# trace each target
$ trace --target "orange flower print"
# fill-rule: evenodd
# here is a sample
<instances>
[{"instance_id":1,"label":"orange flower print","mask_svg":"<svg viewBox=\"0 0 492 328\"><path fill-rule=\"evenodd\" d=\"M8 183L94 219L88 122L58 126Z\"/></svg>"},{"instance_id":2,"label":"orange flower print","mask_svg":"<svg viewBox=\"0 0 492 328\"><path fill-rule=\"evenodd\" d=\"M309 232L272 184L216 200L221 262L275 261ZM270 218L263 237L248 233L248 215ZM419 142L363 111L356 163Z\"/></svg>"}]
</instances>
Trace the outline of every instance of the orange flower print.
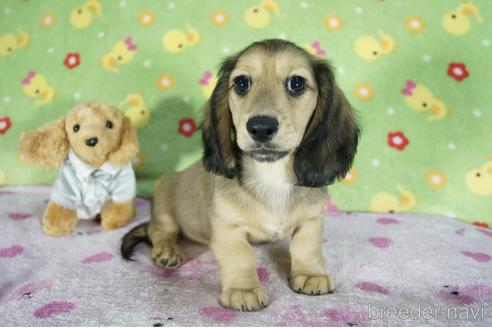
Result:
<instances>
[{"instance_id":1,"label":"orange flower print","mask_svg":"<svg viewBox=\"0 0 492 328\"><path fill-rule=\"evenodd\" d=\"M329 14L331 15L327 15L324 19L324 24L327 29L334 31L339 31L343 26L343 22L342 18L334 14Z\"/></svg>"},{"instance_id":2,"label":"orange flower print","mask_svg":"<svg viewBox=\"0 0 492 328\"><path fill-rule=\"evenodd\" d=\"M444 175L439 171L429 171L427 174L427 184L431 187L435 189L439 189L443 187L446 182L446 179Z\"/></svg>"},{"instance_id":3,"label":"orange flower print","mask_svg":"<svg viewBox=\"0 0 492 328\"><path fill-rule=\"evenodd\" d=\"M161 74L158 79L156 83L159 88L164 91L168 91L172 89L174 84L174 79L172 75L168 74Z\"/></svg>"},{"instance_id":4,"label":"orange flower print","mask_svg":"<svg viewBox=\"0 0 492 328\"><path fill-rule=\"evenodd\" d=\"M41 16L40 23L41 27L48 28L52 27L55 25L56 21L56 16L51 12L47 12Z\"/></svg>"},{"instance_id":5,"label":"orange flower print","mask_svg":"<svg viewBox=\"0 0 492 328\"><path fill-rule=\"evenodd\" d=\"M367 101L371 99L373 96L373 89L371 85L367 83L359 83L355 86L354 91L354 93L356 97L363 101Z\"/></svg>"},{"instance_id":6,"label":"orange flower print","mask_svg":"<svg viewBox=\"0 0 492 328\"><path fill-rule=\"evenodd\" d=\"M154 12L149 10L144 10L146 11L142 11L139 16L139 24L144 27L148 27L152 26L155 22L155 16Z\"/></svg>"},{"instance_id":7,"label":"orange flower print","mask_svg":"<svg viewBox=\"0 0 492 328\"><path fill-rule=\"evenodd\" d=\"M228 14L221 10L216 10L218 11L213 12L211 19L212 23L217 26L224 26L228 21Z\"/></svg>"},{"instance_id":8,"label":"orange flower print","mask_svg":"<svg viewBox=\"0 0 492 328\"><path fill-rule=\"evenodd\" d=\"M425 23L421 16L410 16L406 18L405 23L406 28L410 31L415 33L419 33L422 32L425 27Z\"/></svg>"}]
</instances>

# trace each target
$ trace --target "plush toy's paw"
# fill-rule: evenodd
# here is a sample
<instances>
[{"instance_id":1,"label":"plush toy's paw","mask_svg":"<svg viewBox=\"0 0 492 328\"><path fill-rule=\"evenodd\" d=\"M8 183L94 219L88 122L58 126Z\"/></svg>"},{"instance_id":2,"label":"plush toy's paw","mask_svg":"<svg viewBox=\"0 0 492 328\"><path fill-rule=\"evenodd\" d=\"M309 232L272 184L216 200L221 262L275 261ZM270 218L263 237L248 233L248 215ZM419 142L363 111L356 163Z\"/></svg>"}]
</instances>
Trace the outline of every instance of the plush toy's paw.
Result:
<instances>
[{"instance_id":1,"label":"plush toy's paw","mask_svg":"<svg viewBox=\"0 0 492 328\"><path fill-rule=\"evenodd\" d=\"M103 227L109 230L119 228L127 225L131 221L135 214L135 210L134 199L126 202L120 203L108 203L103 209L101 213L101 222Z\"/></svg>"},{"instance_id":2,"label":"plush toy's paw","mask_svg":"<svg viewBox=\"0 0 492 328\"><path fill-rule=\"evenodd\" d=\"M256 311L260 310L264 308L269 304L269 298L265 290L259 286L251 289L240 289L230 288L223 291L220 295L220 302L222 306L236 310L245 311Z\"/></svg>"},{"instance_id":3,"label":"plush toy's paw","mask_svg":"<svg viewBox=\"0 0 492 328\"><path fill-rule=\"evenodd\" d=\"M49 202L46 210L43 216L43 231L47 234L53 236L61 236L68 235L72 233L76 225L78 218L75 210L66 208L58 205L52 202Z\"/></svg>"},{"instance_id":4,"label":"plush toy's paw","mask_svg":"<svg viewBox=\"0 0 492 328\"><path fill-rule=\"evenodd\" d=\"M333 293L335 285L333 278L328 275L305 275L300 274L294 275L289 279L290 286L295 292L304 294L309 295L317 295L328 294Z\"/></svg>"}]
</instances>

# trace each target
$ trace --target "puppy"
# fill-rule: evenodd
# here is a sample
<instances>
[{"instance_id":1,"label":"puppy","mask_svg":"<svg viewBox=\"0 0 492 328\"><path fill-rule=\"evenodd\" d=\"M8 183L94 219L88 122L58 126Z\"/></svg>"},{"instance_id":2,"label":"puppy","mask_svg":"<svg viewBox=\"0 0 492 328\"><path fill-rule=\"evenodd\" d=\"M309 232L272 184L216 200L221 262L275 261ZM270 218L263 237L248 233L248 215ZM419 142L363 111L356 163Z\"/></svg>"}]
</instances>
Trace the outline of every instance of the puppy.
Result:
<instances>
[{"instance_id":1,"label":"puppy","mask_svg":"<svg viewBox=\"0 0 492 328\"><path fill-rule=\"evenodd\" d=\"M276 241L292 236L290 248L291 261L290 286L296 292L309 295L330 294L334 289L334 281L326 272L322 251L324 210L327 185L344 176L350 168L358 143L359 129L352 108L335 82L332 70L327 62L315 57L292 43L280 40L266 40L251 45L236 55L226 59L220 70L217 85L205 108L202 128L204 151L203 160L184 171L165 178L157 188L154 197L151 221L135 228L124 236L121 247L123 257L129 259L134 246L141 241L149 241L152 245L152 256L157 267L176 268L183 262L183 255L176 243L179 232L195 241L209 245L220 267L221 285L220 303L225 307L246 311L260 310L269 303L268 295L260 284L256 272L254 243Z\"/></svg>"}]
</instances>

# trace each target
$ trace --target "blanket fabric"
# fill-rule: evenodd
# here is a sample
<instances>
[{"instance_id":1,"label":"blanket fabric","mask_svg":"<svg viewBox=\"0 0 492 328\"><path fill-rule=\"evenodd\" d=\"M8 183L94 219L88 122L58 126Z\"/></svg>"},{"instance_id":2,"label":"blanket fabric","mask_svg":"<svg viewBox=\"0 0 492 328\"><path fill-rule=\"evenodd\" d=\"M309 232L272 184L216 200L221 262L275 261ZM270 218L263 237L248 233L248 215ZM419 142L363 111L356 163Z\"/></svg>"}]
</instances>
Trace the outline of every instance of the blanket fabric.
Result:
<instances>
[{"instance_id":1,"label":"blanket fabric","mask_svg":"<svg viewBox=\"0 0 492 328\"><path fill-rule=\"evenodd\" d=\"M341 183L331 189L334 201L343 209L378 212L413 212L437 214L460 218L484 227L492 225L492 120L490 82L492 74L490 23L492 19L492 0L415 0L411 1L347 0L316 1L312 0L224 0L190 1L162 0L148 1L126 0L54 0L34 1L2 0L0 4L0 176L0 184L52 184L56 175L55 171L47 173L19 163L16 154L20 135L62 116L78 102L99 99L120 106L138 130L142 150L134 162L140 196L151 196L156 181L163 174L183 169L199 158L202 151L199 132L200 110L215 87L220 61L256 41L272 37L293 41L313 54L332 62L339 85L358 112L363 131L359 149L353 168Z\"/></svg>"},{"instance_id":2,"label":"blanket fabric","mask_svg":"<svg viewBox=\"0 0 492 328\"><path fill-rule=\"evenodd\" d=\"M49 188L0 188L0 325L46 326L99 325L148 326L252 325L259 326L358 326L386 325L483 326L492 325L492 236L490 230L458 222L451 218L404 214L388 215L342 212L327 207L324 248L328 269L338 282L335 294L320 296L303 296L290 291L286 280L289 268L288 246L286 242L258 247L257 270L259 279L271 296L271 304L263 311L256 313L241 313L222 308L218 305L219 281L216 264L208 248L187 241L182 243L187 259L182 267L174 271L157 268L151 263L149 246L138 247L133 262L123 261L118 252L121 237L130 227L112 231L103 231L97 222L84 220L80 222L73 236L55 238L44 235L41 230L40 219L49 195ZM137 216L132 225L149 219L149 200L138 199Z\"/></svg>"}]
</instances>

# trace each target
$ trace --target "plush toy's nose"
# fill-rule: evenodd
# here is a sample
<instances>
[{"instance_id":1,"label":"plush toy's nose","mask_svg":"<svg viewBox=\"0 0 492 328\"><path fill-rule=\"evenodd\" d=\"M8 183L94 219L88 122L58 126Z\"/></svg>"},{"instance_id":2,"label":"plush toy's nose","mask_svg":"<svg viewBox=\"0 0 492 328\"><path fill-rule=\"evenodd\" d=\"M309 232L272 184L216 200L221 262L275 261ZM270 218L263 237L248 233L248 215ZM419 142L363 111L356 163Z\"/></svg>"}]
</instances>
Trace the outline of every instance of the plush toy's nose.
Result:
<instances>
[{"instance_id":1,"label":"plush toy's nose","mask_svg":"<svg viewBox=\"0 0 492 328\"><path fill-rule=\"evenodd\" d=\"M98 142L98 138L90 138L85 141L86 145L90 147L94 147Z\"/></svg>"}]
</instances>

